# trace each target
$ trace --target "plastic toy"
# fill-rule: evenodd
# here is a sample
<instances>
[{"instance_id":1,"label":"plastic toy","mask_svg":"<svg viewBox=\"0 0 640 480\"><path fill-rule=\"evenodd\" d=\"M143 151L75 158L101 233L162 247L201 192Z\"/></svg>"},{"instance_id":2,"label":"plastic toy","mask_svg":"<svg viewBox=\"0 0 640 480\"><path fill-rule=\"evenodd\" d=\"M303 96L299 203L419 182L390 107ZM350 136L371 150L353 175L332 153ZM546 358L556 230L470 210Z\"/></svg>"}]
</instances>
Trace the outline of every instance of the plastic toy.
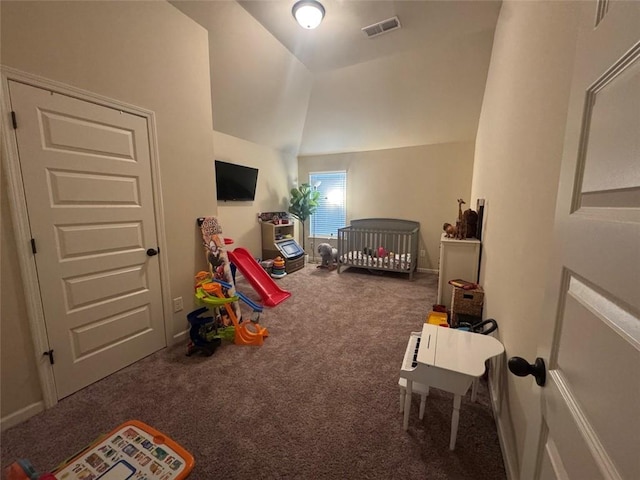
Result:
<instances>
[{"instance_id":1,"label":"plastic toy","mask_svg":"<svg viewBox=\"0 0 640 480\"><path fill-rule=\"evenodd\" d=\"M449 326L448 321L448 317L447 313L432 311L428 314L427 323L447 327Z\"/></svg>"},{"instance_id":2,"label":"plastic toy","mask_svg":"<svg viewBox=\"0 0 640 480\"><path fill-rule=\"evenodd\" d=\"M291 296L290 292L284 290L277 285L269 275L255 259L248 250L239 247L227 252L230 260L241 272L244 277L251 285L261 298L265 306L270 307L274 307Z\"/></svg>"},{"instance_id":3,"label":"plastic toy","mask_svg":"<svg viewBox=\"0 0 640 480\"><path fill-rule=\"evenodd\" d=\"M213 325L207 326L207 323L197 325L197 338L202 342L202 338L198 337L201 333L205 334L204 343L210 341L205 337L218 338L231 338L231 328L233 328L233 340L235 344L252 345L263 345L264 337L268 336L268 330L257 323L263 308L243 295L236 292L231 271L231 262L241 271L243 275L260 294L262 298L268 297L271 307L291 295L280 289L253 258L247 260L248 251L240 248L235 250L237 256L225 248L233 241L222 237L222 228L216 217L201 217L196 220L201 231L210 272L200 272L196 275L195 296L198 303L213 310ZM242 321L242 314L237 300L242 300L254 310L250 321ZM193 339L192 344L197 346Z\"/></svg>"},{"instance_id":4,"label":"plastic toy","mask_svg":"<svg viewBox=\"0 0 640 480\"><path fill-rule=\"evenodd\" d=\"M281 278L285 276L286 275L285 266L285 261L280 257L276 257L273 262L271 277L276 278Z\"/></svg>"},{"instance_id":5,"label":"plastic toy","mask_svg":"<svg viewBox=\"0 0 640 480\"><path fill-rule=\"evenodd\" d=\"M180 445L163 433L144 423L136 420L131 420L122 424L90 445L77 455L65 462L53 472L53 478L69 480L110 479L144 479L182 480L188 477L194 465L194 457Z\"/></svg>"},{"instance_id":6,"label":"plastic toy","mask_svg":"<svg viewBox=\"0 0 640 480\"><path fill-rule=\"evenodd\" d=\"M216 281L212 280L208 272L199 272L196 276L196 288L195 297L197 302L203 304L207 307L213 307L216 316L224 317L228 317L233 324L235 330L234 337L234 343L240 345L262 345L265 339L269 334L267 329L260 326L258 322L260 313L263 309L255 309L251 321L240 322L235 314L234 310L231 306L233 302L236 302L241 298L237 295L227 296L223 290L225 287L231 287L231 285L223 281ZM251 305L256 305L247 298L243 296L245 302ZM228 294L230 290L226 288Z\"/></svg>"},{"instance_id":7,"label":"plastic toy","mask_svg":"<svg viewBox=\"0 0 640 480\"><path fill-rule=\"evenodd\" d=\"M222 228L216 217L202 217L196 219L201 231L203 244L209 268L210 278L220 279L233 285L233 274L227 253L227 247L228 241L222 236ZM235 312L237 318L241 319L242 315L238 301L232 303L232 307ZM235 296L235 287L229 288L229 296Z\"/></svg>"},{"instance_id":8,"label":"plastic toy","mask_svg":"<svg viewBox=\"0 0 640 480\"><path fill-rule=\"evenodd\" d=\"M19 459L6 467L3 471L2 478L4 480L39 480L41 476L28 459Z\"/></svg>"},{"instance_id":9,"label":"plastic toy","mask_svg":"<svg viewBox=\"0 0 640 480\"><path fill-rule=\"evenodd\" d=\"M187 347L187 357L196 351L201 351L207 356L211 356L221 344L221 339L218 333L218 326L213 316L202 317L200 316L208 311L208 307L202 307L188 314L187 318L191 326L189 334L191 339Z\"/></svg>"},{"instance_id":10,"label":"plastic toy","mask_svg":"<svg viewBox=\"0 0 640 480\"><path fill-rule=\"evenodd\" d=\"M239 247L232 250L227 250L226 246L232 243L230 239L222 237L222 229L216 217L202 217L197 219L197 223L200 227L211 274L213 278L233 284L235 276L235 269L237 268L260 296L265 306L273 307L290 297L290 293L280 288L246 249ZM237 317L241 320L241 311L236 301L233 305ZM232 296L235 289L232 285L230 290Z\"/></svg>"},{"instance_id":11,"label":"plastic toy","mask_svg":"<svg viewBox=\"0 0 640 480\"><path fill-rule=\"evenodd\" d=\"M457 328L461 330L468 331L481 334L486 335L490 334L498 328L497 322L493 319L488 319L472 324L468 322L460 322ZM485 328L488 324L489 328Z\"/></svg>"}]
</instances>

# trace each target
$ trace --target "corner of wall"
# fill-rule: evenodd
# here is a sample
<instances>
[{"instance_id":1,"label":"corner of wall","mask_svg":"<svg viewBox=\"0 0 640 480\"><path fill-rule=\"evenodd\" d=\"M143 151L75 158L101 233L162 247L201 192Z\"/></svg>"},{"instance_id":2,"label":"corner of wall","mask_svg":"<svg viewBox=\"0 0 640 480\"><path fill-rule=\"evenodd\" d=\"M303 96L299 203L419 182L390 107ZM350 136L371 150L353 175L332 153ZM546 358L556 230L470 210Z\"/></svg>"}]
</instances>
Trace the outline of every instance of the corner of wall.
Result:
<instances>
[{"instance_id":1,"label":"corner of wall","mask_svg":"<svg viewBox=\"0 0 640 480\"><path fill-rule=\"evenodd\" d=\"M0 431L4 431L25 421L41 412L45 409L43 401L38 401L27 406L4 417L0 418Z\"/></svg>"}]
</instances>

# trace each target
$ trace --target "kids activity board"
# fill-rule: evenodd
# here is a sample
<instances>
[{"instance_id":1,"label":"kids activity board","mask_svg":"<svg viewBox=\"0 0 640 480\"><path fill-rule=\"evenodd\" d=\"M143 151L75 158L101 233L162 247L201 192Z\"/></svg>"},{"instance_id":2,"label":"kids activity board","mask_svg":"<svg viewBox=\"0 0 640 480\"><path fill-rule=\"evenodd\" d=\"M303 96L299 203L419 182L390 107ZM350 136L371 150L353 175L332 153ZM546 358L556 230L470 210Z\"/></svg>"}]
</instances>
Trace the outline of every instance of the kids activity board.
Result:
<instances>
[{"instance_id":1,"label":"kids activity board","mask_svg":"<svg viewBox=\"0 0 640 480\"><path fill-rule=\"evenodd\" d=\"M193 468L194 462L193 456L174 441L148 425L135 419L124 423L77 455L53 472L57 480L178 480L186 478Z\"/></svg>"}]
</instances>

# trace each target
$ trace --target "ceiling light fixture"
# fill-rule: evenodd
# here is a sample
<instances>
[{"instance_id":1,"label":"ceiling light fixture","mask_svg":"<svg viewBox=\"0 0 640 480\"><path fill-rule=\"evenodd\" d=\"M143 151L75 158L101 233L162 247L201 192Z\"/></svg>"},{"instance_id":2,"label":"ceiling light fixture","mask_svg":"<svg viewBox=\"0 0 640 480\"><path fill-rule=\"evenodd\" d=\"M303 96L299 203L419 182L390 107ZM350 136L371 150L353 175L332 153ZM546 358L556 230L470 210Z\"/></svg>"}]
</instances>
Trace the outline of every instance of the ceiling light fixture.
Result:
<instances>
[{"instance_id":1,"label":"ceiling light fixture","mask_svg":"<svg viewBox=\"0 0 640 480\"><path fill-rule=\"evenodd\" d=\"M325 13L325 9L317 0L299 0L293 6L292 13L297 22L305 29L314 29L320 25Z\"/></svg>"}]
</instances>

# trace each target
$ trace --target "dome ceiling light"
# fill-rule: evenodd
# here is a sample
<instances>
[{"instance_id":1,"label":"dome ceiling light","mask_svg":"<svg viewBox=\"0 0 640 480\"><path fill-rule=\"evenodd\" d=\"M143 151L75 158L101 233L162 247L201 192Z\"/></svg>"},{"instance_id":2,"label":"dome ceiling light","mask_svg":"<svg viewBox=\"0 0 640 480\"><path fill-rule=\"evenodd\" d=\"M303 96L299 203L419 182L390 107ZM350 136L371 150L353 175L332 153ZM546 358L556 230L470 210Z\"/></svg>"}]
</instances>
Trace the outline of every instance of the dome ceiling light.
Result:
<instances>
[{"instance_id":1,"label":"dome ceiling light","mask_svg":"<svg viewBox=\"0 0 640 480\"><path fill-rule=\"evenodd\" d=\"M317 0L301 0L293 4L292 13L297 22L305 29L314 29L320 25L325 13L325 9Z\"/></svg>"}]
</instances>

